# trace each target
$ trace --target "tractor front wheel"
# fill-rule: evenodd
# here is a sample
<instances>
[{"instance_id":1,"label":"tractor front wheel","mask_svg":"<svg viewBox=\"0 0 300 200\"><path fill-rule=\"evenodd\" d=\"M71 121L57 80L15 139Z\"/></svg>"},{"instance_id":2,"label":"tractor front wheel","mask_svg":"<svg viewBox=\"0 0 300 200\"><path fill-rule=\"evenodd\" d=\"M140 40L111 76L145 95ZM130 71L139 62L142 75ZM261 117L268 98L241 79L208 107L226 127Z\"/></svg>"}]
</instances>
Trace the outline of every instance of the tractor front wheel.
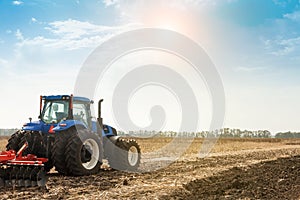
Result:
<instances>
[{"instance_id":1,"label":"tractor front wheel","mask_svg":"<svg viewBox=\"0 0 300 200\"><path fill-rule=\"evenodd\" d=\"M86 175L95 174L99 172L102 161L102 141L100 137L94 133L88 130L79 130L78 133L69 138L65 149L66 149L65 153L66 163L68 169L72 175L79 176Z\"/></svg>"}]
</instances>

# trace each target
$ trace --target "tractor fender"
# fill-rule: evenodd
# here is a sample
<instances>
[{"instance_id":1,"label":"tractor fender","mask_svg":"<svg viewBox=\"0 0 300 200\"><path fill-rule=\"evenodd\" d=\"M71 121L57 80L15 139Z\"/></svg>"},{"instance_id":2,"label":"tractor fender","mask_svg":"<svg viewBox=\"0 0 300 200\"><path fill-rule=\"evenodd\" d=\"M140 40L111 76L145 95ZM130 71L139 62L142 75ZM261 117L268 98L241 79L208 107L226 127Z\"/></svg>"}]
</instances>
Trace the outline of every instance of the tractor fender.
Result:
<instances>
[{"instance_id":1,"label":"tractor fender","mask_svg":"<svg viewBox=\"0 0 300 200\"><path fill-rule=\"evenodd\" d=\"M22 128L22 130L27 131L41 131L42 129L42 125L40 121L36 121L36 122L25 123Z\"/></svg>"},{"instance_id":2,"label":"tractor fender","mask_svg":"<svg viewBox=\"0 0 300 200\"><path fill-rule=\"evenodd\" d=\"M83 122L76 120L66 120L62 121L58 124L57 125L54 129L53 127L53 131L58 132L66 130L72 127L87 129L88 128Z\"/></svg>"},{"instance_id":3,"label":"tractor fender","mask_svg":"<svg viewBox=\"0 0 300 200\"><path fill-rule=\"evenodd\" d=\"M121 136L111 136L107 138L114 144L117 142L120 137Z\"/></svg>"},{"instance_id":4,"label":"tractor fender","mask_svg":"<svg viewBox=\"0 0 300 200\"><path fill-rule=\"evenodd\" d=\"M103 127L102 133L103 137L108 137L117 136L117 132L116 129L108 125L104 124Z\"/></svg>"}]
</instances>

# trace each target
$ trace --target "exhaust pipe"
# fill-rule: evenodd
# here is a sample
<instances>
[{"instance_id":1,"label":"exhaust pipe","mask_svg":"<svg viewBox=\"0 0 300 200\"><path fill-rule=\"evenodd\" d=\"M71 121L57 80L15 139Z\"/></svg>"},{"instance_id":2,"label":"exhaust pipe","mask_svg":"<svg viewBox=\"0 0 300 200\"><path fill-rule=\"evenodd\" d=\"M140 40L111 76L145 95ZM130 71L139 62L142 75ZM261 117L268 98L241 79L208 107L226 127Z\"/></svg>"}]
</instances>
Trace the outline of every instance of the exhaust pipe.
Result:
<instances>
[{"instance_id":1,"label":"exhaust pipe","mask_svg":"<svg viewBox=\"0 0 300 200\"><path fill-rule=\"evenodd\" d=\"M100 132L99 130L100 134L101 136L101 132L103 128L103 118L101 116L101 105L103 101L103 99L100 99L98 102L98 116L97 120L100 127Z\"/></svg>"}]
</instances>

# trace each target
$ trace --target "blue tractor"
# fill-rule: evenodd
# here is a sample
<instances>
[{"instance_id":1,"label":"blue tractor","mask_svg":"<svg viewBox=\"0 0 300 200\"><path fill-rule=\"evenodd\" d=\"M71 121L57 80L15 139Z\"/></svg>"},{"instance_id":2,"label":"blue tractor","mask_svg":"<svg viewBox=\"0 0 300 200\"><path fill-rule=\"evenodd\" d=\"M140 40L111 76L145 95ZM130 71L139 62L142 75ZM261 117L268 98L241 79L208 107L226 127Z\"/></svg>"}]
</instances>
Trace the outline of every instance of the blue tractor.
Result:
<instances>
[{"instance_id":1,"label":"blue tractor","mask_svg":"<svg viewBox=\"0 0 300 200\"><path fill-rule=\"evenodd\" d=\"M34 122L30 117L30 122L23 125L22 129L13 134L9 140L6 149L18 151L26 141L28 146L24 153L27 154L33 154L39 157L49 158L44 167L47 172L54 166L57 172L65 175L78 176L94 174L98 173L102 164L102 159L107 159L111 167L118 170L134 171L139 167L141 155L140 147L134 139L121 138L117 133L116 129L108 125L103 124L103 120L101 117L101 104L103 100L98 101L98 116L97 120L92 120L91 110L91 106L94 102L88 98L82 97L78 97L71 95L57 95L53 96L40 96L40 113L39 120Z\"/></svg>"}]
</instances>

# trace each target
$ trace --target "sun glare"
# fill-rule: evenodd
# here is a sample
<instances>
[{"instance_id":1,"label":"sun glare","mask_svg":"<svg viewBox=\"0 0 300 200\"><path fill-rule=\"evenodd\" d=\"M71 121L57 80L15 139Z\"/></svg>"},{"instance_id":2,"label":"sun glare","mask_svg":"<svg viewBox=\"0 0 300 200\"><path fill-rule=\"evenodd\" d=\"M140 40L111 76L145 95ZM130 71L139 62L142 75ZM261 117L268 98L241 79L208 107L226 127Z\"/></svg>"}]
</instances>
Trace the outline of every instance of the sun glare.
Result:
<instances>
[{"instance_id":1,"label":"sun glare","mask_svg":"<svg viewBox=\"0 0 300 200\"><path fill-rule=\"evenodd\" d=\"M193 39L198 40L206 40L210 37L208 33L207 21L205 18L200 16L204 13L200 13L195 11L189 11L185 9L174 8L158 6L152 6L146 9L138 10L138 17L145 26L150 27L158 28L171 30L185 35Z\"/></svg>"}]
</instances>

